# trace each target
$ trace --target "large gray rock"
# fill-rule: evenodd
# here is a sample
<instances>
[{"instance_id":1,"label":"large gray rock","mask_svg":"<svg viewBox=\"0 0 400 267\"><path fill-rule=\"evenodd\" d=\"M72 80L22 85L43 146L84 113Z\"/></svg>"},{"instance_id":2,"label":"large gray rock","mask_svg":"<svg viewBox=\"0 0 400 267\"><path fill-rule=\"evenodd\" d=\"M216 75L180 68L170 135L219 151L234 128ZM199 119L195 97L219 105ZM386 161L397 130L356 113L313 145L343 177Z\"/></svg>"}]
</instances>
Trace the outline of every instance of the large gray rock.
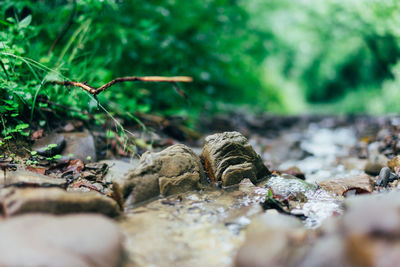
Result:
<instances>
[{"instance_id":1,"label":"large gray rock","mask_svg":"<svg viewBox=\"0 0 400 267\"><path fill-rule=\"evenodd\" d=\"M32 146L32 150L37 152L40 155L47 157L51 157L57 154L61 153L65 146L65 138L63 135L54 133L47 136L41 138L35 141L34 145ZM48 147L50 146L49 145L55 145L53 146Z\"/></svg>"},{"instance_id":2,"label":"large gray rock","mask_svg":"<svg viewBox=\"0 0 400 267\"><path fill-rule=\"evenodd\" d=\"M250 179L254 183L256 183L270 174L269 170L267 168L263 163L261 158L257 154L244 136L238 132L225 132L208 136L205 140L205 143L201 157L204 162L206 170L212 182L217 182L221 181L223 186L228 186L240 183L240 181L246 178Z\"/></svg>"},{"instance_id":3,"label":"large gray rock","mask_svg":"<svg viewBox=\"0 0 400 267\"><path fill-rule=\"evenodd\" d=\"M5 220L0 223L0 266L67 266L98 267L119 266L121 262L123 237L114 222L102 216L96 215L83 215L53 216L41 214L35 215L25 215Z\"/></svg>"},{"instance_id":4,"label":"large gray rock","mask_svg":"<svg viewBox=\"0 0 400 267\"><path fill-rule=\"evenodd\" d=\"M96 161L96 151L95 144L93 136L89 133L90 132L86 130L82 132L73 132L54 134L38 139L33 146L31 150L37 151L38 154L43 156L50 157L59 154L63 155L60 161L70 159L79 159L87 163L89 157L91 161ZM54 146L48 146L54 144Z\"/></svg>"},{"instance_id":5,"label":"large gray rock","mask_svg":"<svg viewBox=\"0 0 400 267\"><path fill-rule=\"evenodd\" d=\"M134 170L130 171L122 182L123 193L125 197L131 194L130 202L135 203L146 200L161 195L165 196L199 189L201 184L206 182L204 171L199 157L190 149L184 145L173 145L160 152L156 153L147 152L143 154L138 166Z\"/></svg>"},{"instance_id":6,"label":"large gray rock","mask_svg":"<svg viewBox=\"0 0 400 267\"><path fill-rule=\"evenodd\" d=\"M62 160L69 159L79 159L84 162L92 161L96 161L96 151L94 139L92 135L86 130L82 132L78 132L62 133L65 139L66 143L65 148L62 153Z\"/></svg>"},{"instance_id":7,"label":"large gray rock","mask_svg":"<svg viewBox=\"0 0 400 267\"><path fill-rule=\"evenodd\" d=\"M96 192L88 192L84 193L80 192L67 192L64 190L57 188L26 188L22 189L10 188L0 190L0 213L5 217L28 213L46 213L57 214L80 213L100 213L112 217L116 217L120 215L120 209L117 203L112 199Z\"/></svg>"}]
</instances>

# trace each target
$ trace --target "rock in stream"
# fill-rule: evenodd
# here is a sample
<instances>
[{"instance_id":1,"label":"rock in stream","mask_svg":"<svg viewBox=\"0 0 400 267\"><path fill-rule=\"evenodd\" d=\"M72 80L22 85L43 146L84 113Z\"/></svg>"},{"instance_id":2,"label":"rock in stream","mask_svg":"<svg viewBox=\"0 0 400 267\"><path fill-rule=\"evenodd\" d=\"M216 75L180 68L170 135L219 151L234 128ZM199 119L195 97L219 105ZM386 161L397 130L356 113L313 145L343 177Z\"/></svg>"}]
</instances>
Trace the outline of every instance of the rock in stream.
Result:
<instances>
[{"instance_id":1,"label":"rock in stream","mask_svg":"<svg viewBox=\"0 0 400 267\"><path fill-rule=\"evenodd\" d=\"M28 213L42 213L57 214L80 213L99 213L111 217L118 217L121 213L118 204L112 199L96 192L88 192L84 193L78 192L66 192L65 190L57 188L26 188L22 189L12 188L8 188L0 190L0 204L1 208L0 213L5 217Z\"/></svg>"},{"instance_id":2,"label":"rock in stream","mask_svg":"<svg viewBox=\"0 0 400 267\"><path fill-rule=\"evenodd\" d=\"M130 195L129 202L133 204L159 196L159 195L166 196L200 189L202 183L205 184L206 180L203 168L200 159L191 149L184 145L173 145L160 152L156 153L147 152L143 154L137 167L128 173L125 178L121 180L123 191L123 195L126 197Z\"/></svg>"},{"instance_id":3,"label":"rock in stream","mask_svg":"<svg viewBox=\"0 0 400 267\"><path fill-rule=\"evenodd\" d=\"M240 183L241 180L248 178L254 183L256 183L269 175L270 173L260 157L254 150L245 137L240 132L225 132L208 136L205 140L203 151L201 156L204 162L206 170L212 182L221 182L223 186L228 186Z\"/></svg>"},{"instance_id":4,"label":"rock in stream","mask_svg":"<svg viewBox=\"0 0 400 267\"><path fill-rule=\"evenodd\" d=\"M122 261L123 249L123 237L120 231L114 222L100 215L79 215L55 216L40 214L34 215L25 215L5 220L0 223L0 266L54 266L67 267L71 266L82 267L113 267L119 266Z\"/></svg>"}]
</instances>

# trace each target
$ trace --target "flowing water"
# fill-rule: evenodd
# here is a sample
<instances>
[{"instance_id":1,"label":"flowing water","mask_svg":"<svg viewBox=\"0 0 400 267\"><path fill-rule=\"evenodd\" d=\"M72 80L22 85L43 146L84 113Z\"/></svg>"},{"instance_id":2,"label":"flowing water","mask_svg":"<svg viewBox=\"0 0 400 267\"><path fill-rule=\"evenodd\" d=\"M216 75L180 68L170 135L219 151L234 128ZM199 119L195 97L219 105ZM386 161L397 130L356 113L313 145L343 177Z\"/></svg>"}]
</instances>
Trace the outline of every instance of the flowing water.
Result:
<instances>
[{"instance_id":1,"label":"flowing water","mask_svg":"<svg viewBox=\"0 0 400 267\"><path fill-rule=\"evenodd\" d=\"M309 228L317 228L324 219L334 214L342 213L341 204L342 199L318 187L316 183L329 178L355 175L363 171L355 164L345 164L352 159L352 148L356 145L357 139L354 129L349 127L333 128L324 127L319 124L312 124L301 130L283 130L275 137L264 137L259 134L250 136L249 141L261 156L268 167L273 170L283 170L296 165L306 176L306 181L288 179L283 176L277 176L256 186L252 185L250 181L243 181L240 185L226 189L208 188L200 192L194 192L156 200L128 210L126 218L119 223L126 235L126 247L130 256L129 265L142 266L231 266L237 250L244 241L245 234L243 230L251 221L254 216L263 212L260 203L264 201L268 194L268 187L273 188L275 194L297 194L296 198L301 200L292 202L291 213L305 216L304 225Z\"/></svg>"}]
</instances>

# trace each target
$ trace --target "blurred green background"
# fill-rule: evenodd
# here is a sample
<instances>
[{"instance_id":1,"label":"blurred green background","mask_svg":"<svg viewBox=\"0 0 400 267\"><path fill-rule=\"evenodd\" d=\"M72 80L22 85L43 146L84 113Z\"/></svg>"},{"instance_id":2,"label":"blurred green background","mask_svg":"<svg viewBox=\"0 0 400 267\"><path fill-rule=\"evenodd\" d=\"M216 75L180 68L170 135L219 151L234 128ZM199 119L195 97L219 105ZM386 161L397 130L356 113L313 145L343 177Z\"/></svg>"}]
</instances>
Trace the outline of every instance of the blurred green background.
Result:
<instances>
[{"instance_id":1,"label":"blurred green background","mask_svg":"<svg viewBox=\"0 0 400 267\"><path fill-rule=\"evenodd\" d=\"M254 110L278 113L370 113L375 114L399 112L400 88L400 1L354 0L326 0L322 1L290 0L163 0L103 0L56 0L50 1L0 0L0 93L2 101L0 111L3 127L8 121L17 120L21 122L46 119L46 108L61 118L70 117L88 118L87 112L98 114L96 103L88 94L77 88L70 91L60 86L45 84L50 79L85 81L94 86L99 86L114 78L123 76L160 75L168 76L185 75L194 77L194 83L181 85L191 99L187 101L174 92L170 84L126 83L117 85L100 94L100 102L111 114L133 119L136 112L184 115L195 119L200 111L214 112L242 105Z\"/></svg>"}]
</instances>

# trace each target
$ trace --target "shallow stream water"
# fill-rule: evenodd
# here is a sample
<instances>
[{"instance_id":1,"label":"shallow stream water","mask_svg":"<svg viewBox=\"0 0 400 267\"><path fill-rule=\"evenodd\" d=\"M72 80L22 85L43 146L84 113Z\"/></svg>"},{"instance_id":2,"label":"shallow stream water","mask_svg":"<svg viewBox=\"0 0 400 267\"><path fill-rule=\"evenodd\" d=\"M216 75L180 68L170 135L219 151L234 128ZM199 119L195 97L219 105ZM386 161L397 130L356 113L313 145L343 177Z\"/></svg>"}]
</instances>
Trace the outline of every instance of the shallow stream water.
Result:
<instances>
[{"instance_id":1,"label":"shallow stream water","mask_svg":"<svg viewBox=\"0 0 400 267\"><path fill-rule=\"evenodd\" d=\"M264 182L255 187L250 181L243 181L240 185L226 189L208 188L200 192L194 192L152 201L137 207L128 209L126 218L119 223L126 236L126 246L130 259L128 265L143 266L231 266L238 248L242 245L245 237L244 230L255 215L263 212L260 203L264 201L269 192ZM316 228L327 218L333 214L340 214L342 199L318 187L316 183L329 178L361 174L363 166L352 155L352 150L357 142L355 130L350 127L331 128L316 123L299 130L284 129L275 137L265 137L259 133L249 137L249 141L271 170L283 170L296 166L305 174L306 183L278 176L268 182L276 190L283 194L302 193L305 201L300 201L292 207L291 213L305 215L304 225L308 228ZM194 151L202 151L198 147Z\"/></svg>"}]
</instances>

